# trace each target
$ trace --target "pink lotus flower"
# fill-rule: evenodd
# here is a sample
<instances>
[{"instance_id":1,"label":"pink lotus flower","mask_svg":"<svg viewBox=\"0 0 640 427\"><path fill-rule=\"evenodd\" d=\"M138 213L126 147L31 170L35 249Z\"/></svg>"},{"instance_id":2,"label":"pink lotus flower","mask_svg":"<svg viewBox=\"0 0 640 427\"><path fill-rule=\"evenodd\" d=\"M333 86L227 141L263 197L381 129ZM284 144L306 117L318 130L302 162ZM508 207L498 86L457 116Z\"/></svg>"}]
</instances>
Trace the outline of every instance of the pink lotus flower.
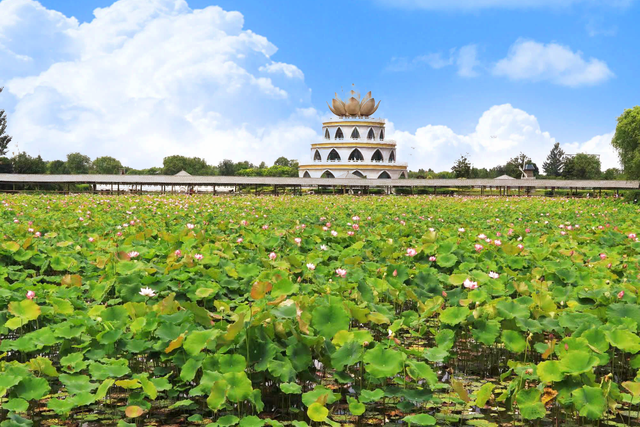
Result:
<instances>
[{"instance_id":1,"label":"pink lotus flower","mask_svg":"<svg viewBox=\"0 0 640 427\"><path fill-rule=\"evenodd\" d=\"M530 233L531 230L528 228L526 229L525 230L526 233Z\"/></svg>"},{"instance_id":2,"label":"pink lotus flower","mask_svg":"<svg viewBox=\"0 0 640 427\"><path fill-rule=\"evenodd\" d=\"M197 253L194 255L194 259L198 260L202 260L203 259L203 255L199 253Z\"/></svg>"},{"instance_id":3,"label":"pink lotus flower","mask_svg":"<svg viewBox=\"0 0 640 427\"><path fill-rule=\"evenodd\" d=\"M180 257L182 254L181 250L179 249L175 251L174 254L176 257Z\"/></svg>"},{"instance_id":4,"label":"pink lotus flower","mask_svg":"<svg viewBox=\"0 0 640 427\"><path fill-rule=\"evenodd\" d=\"M294 239L295 242L299 247L301 244L302 239L298 237Z\"/></svg>"},{"instance_id":5,"label":"pink lotus flower","mask_svg":"<svg viewBox=\"0 0 640 427\"><path fill-rule=\"evenodd\" d=\"M241 220L240 223L242 226L246 226L248 225L248 221L246 220Z\"/></svg>"},{"instance_id":6,"label":"pink lotus flower","mask_svg":"<svg viewBox=\"0 0 640 427\"><path fill-rule=\"evenodd\" d=\"M518 244L517 247L522 250L523 248L524 250L524 246L522 244Z\"/></svg>"},{"instance_id":7,"label":"pink lotus flower","mask_svg":"<svg viewBox=\"0 0 640 427\"><path fill-rule=\"evenodd\" d=\"M119 232L116 233L116 236L121 237L122 236L122 232L117 231Z\"/></svg>"},{"instance_id":8,"label":"pink lotus flower","mask_svg":"<svg viewBox=\"0 0 640 427\"><path fill-rule=\"evenodd\" d=\"M443 290L442 293L442 297L446 298L448 294Z\"/></svg>"},{"instance_id":9,"label":"pink lotus flower","mask_svg":"<svg viewBox=\"0 0 640 427\"><path fill-rule=\"evenodd\" d=\"M618 299L622 299L623 298L625 293L624 294L624 290L620 291L617 295Z\"/></svg>"},{"instance_id":10,"label":"pink lotus flower","mask_svg":"<svg viewBox=\"0 0 640 427\"><path fill-rule=\"evenodd\" d=\"M80 220L78 221L82 221L80 222L84 221L84 218L82 217L77 218Z\"/></svg>"},{"instance_id":11,"label":"pink lotus flower","mask_svg":"<svg viewBox=\"0 0 640 427\"><path fill-rule=\"evenodd\" d=\"M561 231L560 234L564 236L565 234L566 236L566 232L565 231Z\"/></svg>"},{"instance_id":12,"label":"pink lotus flower","mask_svg":"<svg viewBox=\"0 0 640 427\"><path fill-rule=\"evenodd\" d=\"M606 254L602 253L600 254L599 255L600 259L604 260L605 259L607 258Z\"/></svg>"},{"instance_id":13,"label":"pink lotus flower","mask_svg":"<svg viewBox=\"0 0 640 427\"><path fill-rule=\"evenodd\" d=\"M359 230L359 225L357 224L353 224L352 226L353 230L357 230L355 231Z\"/></svg>"},{"instance_id":14,"label":"pink lotus flower","mask_svg":"<svg viewBox=\"0 0 640 427\"><path fill-rule=\"evenodd\" d=\"M356 233L352 231L348 231L347 234L349 236L354 236L355 234Z\"/></svg>"},{"instance_id":15,"label":"pink lotus flower","mask_svg":"<svg viewBox=\"0 0 640 427\"><path fill-rule=\"evenodd\" d=\"M30 300L33 300L36 296L35 292L31 290L26 293L26 298Z\"/></svg>"},{"instance_id":16,"label":"pink lotus flower","mask_svg":"<svg viewBox=\"0 0 640 427\"><path fill-rule=\"evenodd\" d=\"M465 232L465 229L461 227L461 228L458 229L458 232Z\"/></svg>"},{"instance_id":17,"label":"pink lotus flower","mask_svg":"<svg viewBox=\"0 0 640 427\"><path fill-rule=\"evenodd\" d=\"M95 239L93 237L89 237L88 240L89 242L93 243Z\"/></svg>"},{"instance_id":18,"label":"pink lotus flower","mask_svg":"<svg viewBox=\"0 0 640 427\"><path fill-rule=\"evenodd\" d=\"M468 277L464 282L464 287L472 290L479 288L477 282L471 281Z\"/></svg>"},{"instance_id":19,"label":"pink lotus flower","mask_svg":"<svg viewBox=\"0 0 640 427\"><path fill-rule=\"evenodd\" d=\"M499 278L499 274L495 272L491 271L490 272L488 275L489 277L493 279L497 279Z\"/></svg>"},{"instance_id":20,"label":"pink lotus flower","mask_svg":"<svg viewBox=\"0 0 640 427\"><path fill-rule=\"evenodd\" d=\"M14 222L15 223L19 223L19 220L18 219L14 219L13 223Z\"/></svg>"},{"instance_id":21,"label":"pink lotus flower","mask_svg":"<svg viewBox=\"0 0 640 427\"><path fill-rule=\"evenodd\" d=\"M31 233L35 230L32 228L28 228L28 230L27 231Z\"/></svg>"},{"instance_id":22,"label":"pink lotus flower","mask_svg":"<svg viewBox=\"0 0 640 427\"><path fill-rule=\"evenodd\" d=\"M338 235L337 231L333 230L331 232L332 236L337 237Z\"/></svg>"},{"instance_id":23,"label":"pink lotus flower","mask_svg":"<svg viewBox=\"0 0 640 427\"><path fill-rule=\"evenodd\" d=\"M630 233L628 236L629 239L635 240L637 237L635 233Z\"/></svg>"},{"instance_id":24,"label":"pink lotus flower","mask_svg":"<svg viewBox=\"0 0 640 427\"><path fill-rule=\"evenodd\" d=\"M131 251L127 254L129 257L130 258L135 258L139 256L139 252L135 251Z\"/></svg>"},{"instance_id":25,"label":"pink lotus flower","mask_svg":"<svg viewBox=\"0 0 640 427\"><path fill-rule=\"evenodd\" d=\"M479 244L475 244L474 247L474 248L477 252L481 252L484 248L483 246Z\"/></svg>"},{"instance_id":26,"label":"pink lotus flower","mask_svg":"<svg viewBox=\"0 0 640 427\"><path fill-rule=\"evenodd\" d=\"M156 295L154 290L148 287L144 287L143 289L142 287L139 293L140 295L148 297L152 297Z\"/></svg>"},{"instance_id":27,"label":"pink lotus flower","mask_svg":"<svg viewBox=\"0 0 640 427\"><path fill-rule=\"evenodd\" d=\"M328 231L329 230L328 227L324 226L323 225L323 229L322 227L323 231Z\"/></svg>"},{"instance_id":28,"label":"pink lotus flower","mask_svg":"<svg viewBox=\"0 0 640 427\"><path fill-rule=\"evenodd\" d=\"M238 238L236 242L239 244L241 244L243 242L243 238Z\"/></svg>"},{"instance_id":29,"label":"pink lotus flower","mask_svg":"<svg viewBox=\"0 0 640 427\"><path fill-rule=\"evenodd\" d=\"M271 252L269 255L269 259L271 260L275 260L277 258L277 254L275 252Z\"/></svg>"},{"instance_id":30,"label":"pink lotus flower","mask_svg":"<svg viewBox=\"0 0 640 427\"><path fill-rule=\"evenodd\" d=\"M262 226L263 231L264 230L266 230L270 227L269 226L265 224L265 225Z\"/></svg>"},{"instance_id":31,"label":"pink lotus flower","mask_svg":"<svg viewBox=\"0 0 640 427\"><path fill-rule=\"evenodd\" d=\"M335 270L336 273L339 277L344 278L346 277L347 271L344 269L339 268Z\"/></svg>"},{"instance_id":32,"label":"pink lotus flower","mask_svg":"<svg viewBox=\"0 0 640 427\"><path fill-rule=\"evenodd\" d=\"M327 222L326 225L327 228L330 228L331 227L331 223L329 222Z\"/></svg>"},{"instance_id":33,"label":"pink lotus flower","mask_svg":"<svg viewBox=\"0 0 640 427\"><path fill-rule=\"evenodd\" d=\"M412 257L413 257L417 255L417 251L413 248L408 248L406 252L407 252L406 255Z\"/></svg>"},{"instance_id":34,"label":"pink lotus flower","mask_svg":"<svg viewBox=\"0 0 640 427\"><path fill-rule=\"evenodd\" d=\"M494 242L493 242L495 246L501 246L502 242L501 244L501 240L494 240Z\"/></svg>"},{"instance_id":35,"label":"pink lotus flower","mask_svg":"<svg viewBox=\"0 0 640 427\"><path fill-rule=\"evenodd\" d=\"M393 277L397 277L398 274L397 269L394 269L393 274L392 272Z\"/></svg>"},{"instance_id":36,"label":"pink lotus flower","mask_svg":"<svg viewBox=\"0 0 640 427\"><path fill-rule=\"evenodd\" d=\"M486 239L488 237L484 234L480 234L479 236L478 234L478 238L482 240Z\"/></svg>"},{"instance_id":37,"label":"pink lotus flower","mask_svg":"<svg viewBox=\"0 0 640 427\"><path fill-rule=\"evenodd\" d=\"M316 266L312 263L307 263L306 265L308 269L313 271L314 269L315 271Z\"/></svg>"},{"instance_id":38,"label":"pink lotus flower","mask_svg":"<svg viewBox=\"0 0 640 427\"><path fill-rule=\"evenodd\" d=\"M353 216L352 219L354 221L359 221L360 219L360 217L356 215L357 216Z\"/></svg>"},{"instance_id":39,"label":"pink lotus flower","mask_svg":"<svg viewBox=\"0 0 640 427\"><path fill-rule=\"evenodd\" d=\"M496 235L496 236L500 237L502 235L501 232L497 232Z\"/></svg>"},{"instance_id":40,"label":"pink lotus flower","mask_svg":"<svg viewBox=\"0 0 640 427\"><path fill-rule=\"evenodd\" d=\"M328 250L328 247L327 246L323 244L323 245L320 246L320 248L323 252L324 251Z\"/></svg>"},{"instance_id":41,"label":"pink lotus flower","mask_svg":"<svg viewBox=\"0 0 640 427\"><path fill-rule=\"evenodd\" d=\"M36 237L41 237L41 232L37 231L34 235Z\"/></svg>"},{"instance_id":42,"label":"pink lotus flower","mask_svg":"<svg viewBox=\"0 0 640 427\"><path fill-rule=\"evenodd\" d=\"M434 256L430 256L429 259L430 262L434 262L436 261L436 257Z\"/></svg>"},{"instance_id":43,"label":"pink lotus flower","mask_svg":"<svg viewBox=\"0 0 640 427\"><path fill-rule=\"evenodd\" d=\"M195 225L190 223L187 223L186 226L188 229L194 229L195 227Z\"/></svg>"}]
</instances>

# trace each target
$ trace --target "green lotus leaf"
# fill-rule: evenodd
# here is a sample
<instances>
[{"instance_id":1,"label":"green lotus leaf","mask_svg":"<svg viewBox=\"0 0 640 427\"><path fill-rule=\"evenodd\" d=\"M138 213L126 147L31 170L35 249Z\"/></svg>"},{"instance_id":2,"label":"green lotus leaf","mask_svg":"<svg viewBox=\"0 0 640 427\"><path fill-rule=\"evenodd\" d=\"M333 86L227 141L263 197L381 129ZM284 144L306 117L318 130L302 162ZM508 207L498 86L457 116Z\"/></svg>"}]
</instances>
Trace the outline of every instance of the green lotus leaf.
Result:
<instances>
[{"instance_id":1,"label":"green lotus leaf","mask_svg":"<svg viewBox=\"0 0 640 427\"><path fill-rule=\"evenodd\" d=\"M311 391L307 392L302 395L302 400L305 406L309 406L313 403L317 401L326 399L326 404L331 404L337 401L340 397L340 395L331 391L323 386L317 386Z\"/></svg>"},{"instance_id":2,"label":"green lotus leaf","mask_svg":"<svg viewBox=\"0 0 640 427\"><path fill-rule=\"evenodd\" d=\"M59 415L65 415L69 413L75 406L74 402L70 399L50 399L47 403L47 407L52 410Z\"/></svg>"},{"instance_id":3,"label":"green lotus leaf","mask_svg":"<svg viewBox=\"0 0 640 427\"><path fill-rule=\"evenodd\" d=\"M364 353L362 345L353 340L346 343L341 347L337 351L331 355L332 366L336 369L341 370L346 366L350 366L354 365L362 360L363 353Z\"/></svg>"},{"instance_id":4,"label":"green lotus leaf","mask_svg":"<svg viewBox=\"0 0 640 427\"><path fill-rule=\"evenodd\" d=\"M247 399L250 397L253 390L252 384L245 372L230 372L223 375L224 380L227 382L228 386L227 397L229 401L236 403Z\"/></svg>"},{"instance_id":5,"label":"green lotus leaf","mask_svg":"<svg viewBox=\"0 0 640 427\"><path fill-rule=\"evenodd\" d=\"M376 389L371 391L369 390L362 390L360 395L359 400L364 403L375 402L383 398L384 396L384 391L380 389Z\"/></svg>"},{"instance_id":6,"label":"green lotus leaf","mask_svg":"<svg viewBox=\"0 0 640 427\"><path fill-rule=\"evenodd\" d=\"M8 411L15 412L26 412L30 404L26 400L19 398L10 398L6 402L2 404L2 408Z\"/></svg>"},{"instance_id":7,"label":"green lotus leaf","mask_svg":"<svg viewBox=\"0 0 640 427\"><path fill-rule=\"evenodd\" d=\"M440 315L440 321L445 324L452 325L456 325L460 323L464 322L471 312L468 308L464 307L449 307L444 310Z\"/></svg>"},{"instance_id":8,"label":"green lotus leaf","mask_svg":"<svg viewBox=\"0 0 640 427\"><path fill-rule=\"evenodd\" d=\"M436 374L431 367L424 362L420 362L409 360L407 363L408 368L407 371L409 375L413 378L417 380L425 380L429 386L432 390L439 382Z\"/></svg>"},{"instance_id":9,"label":"green lotus leaf","mask_svg":"<svg viewBox=\"0 0 640 427\"><path fill-rule=\"evenodd\" d=\"M519 333L515 331L509 330L504 330L502 333L502 341L504 344L506 349L514 353L519 353L523 352L526 348L526 342L523 336Z\"/></svg>"},{"instance_id":10,"label":"green lotus leaf","mask_svg":"<svg viewBox=\"0 0 640 427\"><path fill-rule=\"evenodd\" d=\"M25 400L37 400L41 399L50 391L50 387L46 379L33 377L26 377L19 382L14 388L13 390L16 396ZM59 376L61 382L63 374Z\"/></svg>"},{"instance_id":11,"label":"green lotus leaf","mask_svg":"<svg viewBox=\"0 0 640 427\"><path fill-rule=\"evenodd\" d=\"M548 383L560 381L564 380L564 375L561 363L555 360L551 360L542 362L537 365L537 374L542 382Z\"/></svg>"},{"instance_id":12,"label":"green lotus leaf","mask_svg":"<svg viewBox=\"0 0 640 427\"><path fill-rule=\"evenodd\" d=\"M224 380L220 380L215 382L214 382L209 395L206 401L209 409L216 411L220 409L224 403L226 399L227 394L229 387L228 383Z\"/></svg>"},{"instance_id":13,"label":"green lotus leaf","mask_svg":"<svg viewBox=\"0 0 640 427\"><path fill-rule=\"evenodd\" d=\"M236 425L239 421L240 420L237 416L233 415L226 415L224 416L219 418L217 422L215 424L222 427L231 426Z\"/></svg>"},{"instance_id":14,"label":"green lotus leaf","mask_svg":"<svg viewBox=\"0 0 640 427\"><path fill-rule=\"evenodd\" d=\"M221 373L236 372L243 372L246 368L246 360L243 355L235 354L225 354L218 357L219 368Z\"/></svg>"},{"instance_id":15,"label":"green lotus leaf","mask_svg":"<svg viewBox=\"0 0 640 427\"><path fill-rule=\"evenodd\" d=\"M573 391L571 394L575 408L579 413L580 415L592 420L600 419L603 415L606 409L606 400L602 389L596 387L585 386Z\"/></svg>"},{"instance_id":16,"label":"green lotus leaf","mask_svg":"<svg viewBox=\"0 0 640 427\"><path fill-rule=\"evenodd\" d=\"M480 319L474 322L474 327L472 330L472 334L474 338L479 342L486 345L493 345L500 334L500 323L495 320L484 320Z\"/></svg>"},{"instance_id":17,"label":"green lotus leaf","mask_svg":"<svg viewBox=\"0 0 640 427\"><path fill-rule=\"evenodd\" d=\"M265 425L266 421L261 419L256 416L248 416L243 418L242 418L239 423L239 427L260 427Z\"/></svg>"},{"instance_id":18,"label":"green lotus leaf","mask_svg":"<svg viewBox=\"0 0 640 427\"><path fill-rule=\"evenodd\" d=\"M367 350L364 356L365 368L369 374L376 378L390 377L400 372L403 368L403 363L406 358L406 354L390 349L384 349L382 345L378 344L374 349Z\"/></svg>"},{"instance_id":19,"label":"green lotus leaf","mask_svg":"<svg viewBox=\"0 0 640 427\"><path fill-rule=\"evenodd\" d=\"M61 368L66 371L72 373L80 371L87 367L87 362L84 361L84 355L80 351L76 353L71 353L61 358L60 361Z\"/></svg>"},{"instance_id":20,"label":"green lotus leaf","mask_svg":"<svg viewBox=\"0 0 640 427\"><path fill-rule=\"evenodd\" d=\"M455 265L458 260L458 259L455 255L448 253L447 254L441 255L437 257L437 265L444 268L448 268L453 266L454 265Z\"/></svg>"},{"instance_id":21,"label":"green lotus leaf","mask_svg":"<svg viewBox=\"0 0 640 427\"><path fill-rule=\"evenodd\" d=\"M182 367L180 373L180 378L185 382L194 380L196 374L200 369L202 365L202 360L191 358L186 361L186 363Z\"/></svg>"},{"instance_id":22,"label":"green lotus leaf","mask_svg":"<svg viewBox=\"0 0 640 427\"><path fill-rule=\"evenodd\" d=\"M341 330L347 330L349 326L350 317L340 302L333 300L330 304L316 307L312 313L312 325L319 335L331 340L336 333Z\"/></svg>"},{"instance_id":23,"label":"green lotus leaf","mask_svg":"<svg viewBox=\"0 0 640 427\"><path fill-rule=\"evenodd\" d=\"M183 347L188 354L192 356L196 356L213 340L223 332L219 331L221 330L211 329L210 330L200 331L195 331L188 335L183 344Z\"/></svg>"},{"instance_id":24,"label":"green lotus leaf","mask_svg":"<svg viewBox=\"0 0 640 427\"><path fill-rule=\"evenodd\" d=\"M529 318L530 314L529 308L518 303L512 300L503 300L496 303L496 307L499 315L505 319L512 319L514 318L525 319Z\"/></svg>"},{"instance_id":25,"label":"green lotus leaf","mask_svg":"<svg viewBox=\"0 0 640 427\"><path fill-rule=\"evenodd\" d=\"M307 414L311 420L317 422L321 422L326 420L329 413L328 409L322 405L318 403L314 402L309 406L307 410Z\"/></svg>"},{"instance_id":26,"label":"green lotus leaf","mask_svg":"<svg viewBox=\"0 0 640 427\"><path fill-rule=\"evenodd\" d=\"M347 399L349 410L353 415L358 416L364 414L366 410L366 406L362 403L358 402L358 400L348 396Z\"/></svg>"},{"instance_id":27,"label":"green lotus leaf","mask_svg":"<svg viewBox=\"0 0 640 427\"><path fill-rule=\"evenodd\" d=\"M492 383L484 383L476 393L476 398L475 405L481 408L485 406L487 401L491 398L492 393L496 385Z\"/></svg>"},{"instance_id":28,"label":"green lotus leaf","mask_svg":"<svg viewBox=\"0 0 640 427\"><path fill-rule=\"evenodd\" d=\"M403 421L409 424L409 426L414 425L422 426L427 425L436 425L436 420L433 416L426 414L419 414L417 415L412 415L404 417Z\"/></svg>"},{"instance_id":29,"label":"green lotus leaf","mask_svg":"<svg viewBox=\"0 0 640 427\"><path fill-rule=\"evenodd\" d=\"M612 331L608 331L605 333L606 337L610 344L619 349L626 352L634 354L640 351L640 338L638 335L623 329L617 329Z\"/></svg>"},{"instance_id":30,"label":"green lotus leaf","mask_svg":"<svg viewBox=\"0 0 640 427\"><path fill-rule=\"evenodd\" d=\"M544 418L546 414L546 410L544 405L541 401L541 392L534 388L524 390L520 390L515 398L523 418L529 420Z\"/></svg>"},{"instance_id":31,"label":"green lotus leaf","mask_svg":"<svg viewBox=\"0 0 640 427\"><path fill-rule=\"evenodd\" d=\"M312 363L312 356L310 348L302 342L291 343L288 347L287 345L286 353L289 360L296 372L300 372L306 370Z\"/></svg>"},{"instance_id":32,"label":"green lotus leaf","mask_svg":"<svg viewBox=\"0 0 640 427\"><path fill-rule=\"evenodd\" d=\"M302 390L302 388L299 384L293 383L280 383L280 388L284 393L289 394L300 394Z\"/></svg>"},{"instance_id":33,"label":"green lotus leaf","mask_svg":"<svg viewBox=\"0 0 640 427\"><path fill-rule=\"evenodd\" d=\"M560 361L560 366L563 372L570 374L575 375L591 371L598 363L598 358L589 352L581 350L570 350L563 355Z\"/></svg>"}]
</instances>

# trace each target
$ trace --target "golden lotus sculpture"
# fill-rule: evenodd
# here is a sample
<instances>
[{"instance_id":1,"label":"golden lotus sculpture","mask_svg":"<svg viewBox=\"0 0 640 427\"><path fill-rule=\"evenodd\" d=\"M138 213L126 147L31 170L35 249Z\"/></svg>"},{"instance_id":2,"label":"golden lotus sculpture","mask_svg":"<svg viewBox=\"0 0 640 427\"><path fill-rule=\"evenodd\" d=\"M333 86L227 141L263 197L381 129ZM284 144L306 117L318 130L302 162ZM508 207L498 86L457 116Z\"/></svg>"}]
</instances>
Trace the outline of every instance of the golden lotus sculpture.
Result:
<instances>
[{"instance_id":1,"label":"golden lotus sculpture","mask_svg":"<svg viewBox=\"0 0 640 427\"><path fill-rule=\"evenodd\" d=\"M351 92L351 96L346 103L340 99L336 93L331 105L327 104L330 110L336 115L342 117L367 117L376 112L380 104L380 100L376 106L375 100L371 95L371 91L366 94L364 98L360 101L360 95L352 90Z\"/></svg>"}]
</instances>

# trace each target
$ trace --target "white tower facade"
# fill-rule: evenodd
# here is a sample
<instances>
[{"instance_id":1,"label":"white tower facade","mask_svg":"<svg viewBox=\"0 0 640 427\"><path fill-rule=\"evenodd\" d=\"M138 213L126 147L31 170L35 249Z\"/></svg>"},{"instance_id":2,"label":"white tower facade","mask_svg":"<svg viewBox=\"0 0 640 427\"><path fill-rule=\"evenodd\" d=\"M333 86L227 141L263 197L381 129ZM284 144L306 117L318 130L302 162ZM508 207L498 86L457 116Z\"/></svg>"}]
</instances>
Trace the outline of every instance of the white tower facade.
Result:
<instances>
[{"instance_id":1,"label":"white tower facade","mask_svg":"<svg viewBox=\"0 0 640 427\"><path fill-rule=\"evenodd\" d=\"M369 118L378 108L370 92L360 101L360 96L351 90L351 98L345 103L336 96L329 108L337 117L324 123L322 129L323 141L311 144L311 162L299 165L299 176L310 178L351 178L392 179L407 178L407 163L397 163L396 142L385 138L385 120Z\"/></svg>"}]
</instances>

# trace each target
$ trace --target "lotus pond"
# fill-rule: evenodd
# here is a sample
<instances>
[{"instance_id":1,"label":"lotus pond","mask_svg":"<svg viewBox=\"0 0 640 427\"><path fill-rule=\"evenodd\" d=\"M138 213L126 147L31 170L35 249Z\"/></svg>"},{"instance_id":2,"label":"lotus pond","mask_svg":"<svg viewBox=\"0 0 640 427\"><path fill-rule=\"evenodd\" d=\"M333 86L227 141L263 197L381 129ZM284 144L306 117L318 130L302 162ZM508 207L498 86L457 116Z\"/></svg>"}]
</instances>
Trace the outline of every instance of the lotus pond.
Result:
<instances>
[{"instance_id":1,"label":"lotus pond","mask_svg":"<svg viewBox=\"0 0 640 427\"><path fill-rule=\"evenodd\" d=\"M477 198L307 196L303 197L120 196L45 196L3 195L0 212L0 426L53 425L116 425L305 426L309 424L398 425L637 425L640 408L640 326L639 207L609 199Z\"/></svg>"}]
</instances>

